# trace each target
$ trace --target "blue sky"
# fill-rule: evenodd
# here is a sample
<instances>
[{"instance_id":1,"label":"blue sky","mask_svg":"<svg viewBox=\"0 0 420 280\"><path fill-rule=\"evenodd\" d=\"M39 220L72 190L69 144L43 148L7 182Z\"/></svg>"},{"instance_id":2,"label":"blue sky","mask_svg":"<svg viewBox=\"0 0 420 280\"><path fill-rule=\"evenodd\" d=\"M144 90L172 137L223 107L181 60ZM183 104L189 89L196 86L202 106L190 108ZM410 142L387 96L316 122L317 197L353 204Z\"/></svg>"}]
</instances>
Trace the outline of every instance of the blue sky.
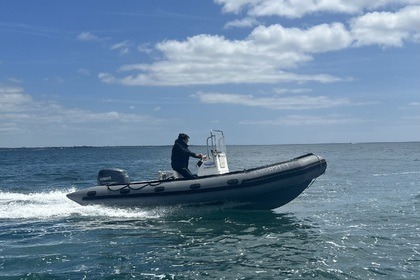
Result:
<instances>
[{"instance_id":1,"label":"blue sky","mask_svg":"<svg viewBox=\"0 0 420 280\"><path fill-rule=\"evenodd\" d=\"M347 142L420 141L420 0L349 1L343 0L262 0L98 1L44 1L2 0L0 8L0 147L78 146L83 145L171 145L180 131L191 135L190 144L204 144L210 129L224 129L228 144L336 143Z\"/></svg>"}]
</instances>

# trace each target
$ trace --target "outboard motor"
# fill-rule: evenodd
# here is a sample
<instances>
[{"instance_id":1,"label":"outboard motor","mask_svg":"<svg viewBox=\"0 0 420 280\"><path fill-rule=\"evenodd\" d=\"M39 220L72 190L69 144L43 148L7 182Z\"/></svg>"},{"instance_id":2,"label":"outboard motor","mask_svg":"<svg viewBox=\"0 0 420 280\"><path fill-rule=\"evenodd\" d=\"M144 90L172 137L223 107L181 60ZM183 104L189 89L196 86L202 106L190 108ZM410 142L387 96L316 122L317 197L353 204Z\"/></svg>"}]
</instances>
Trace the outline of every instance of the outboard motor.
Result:
<instances>
[{"instance_id":1,"label":"outboard motor","mask_svg":"<svg viewBox=\"0 0 420 280\"><path fill-rule=\"evenodd\" d=\"M100 170L97 177L97 181L98 185L112 185L125 184L129 184L130 182L128 174L125 170L116 168L111 168L109 169L104 169Z\"/></svg>"}]
</instances>

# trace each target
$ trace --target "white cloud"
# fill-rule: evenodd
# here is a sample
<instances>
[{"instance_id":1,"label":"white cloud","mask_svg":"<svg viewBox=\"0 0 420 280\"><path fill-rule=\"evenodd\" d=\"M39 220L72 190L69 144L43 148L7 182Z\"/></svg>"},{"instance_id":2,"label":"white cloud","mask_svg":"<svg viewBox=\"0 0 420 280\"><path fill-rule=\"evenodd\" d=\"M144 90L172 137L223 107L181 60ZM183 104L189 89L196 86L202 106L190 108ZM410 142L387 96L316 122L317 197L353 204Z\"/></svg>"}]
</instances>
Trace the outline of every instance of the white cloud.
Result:
<instances>
[{"instance_id":1,"label":"white cloud","mask_svg":"<svg viewBox=\"0 0 420 280\"><path fill-rule=\"evenodd\" d=\"M12 77L8 78L8 80L9 82L17 84L22 83L22 80L20 79L15 78Z\"/></svg>"},{"instance_id":2,"label":"white cloud","mask_svg":"<svg viewBox=\"0 0 420 280\"><path fill-rule=\"evenodd\" d=\"M290 93L294 94L307 93L312 91L312 89L308 88L291 88L293 89L285 88L275 88L274 91L275 93L280 94L286 94Z\"/></svg>"},{"instance_id":3,"label":"white cloud","mask_svg":"<svg viewBox=\"0 0 420 280\"><path fill-rule=\"evenodd\" d=\"M296 0L292 1L288 0L215 0L215 2L223 6L223 11L227 13L233 13L238 14L244 11L247 15L256 17L271 16L276 16L292 18L299 18L309 14L325 12L332 13L355 14L370 10L392 6L399 7L412 4L420 4L420 0L383 0L377 1L355 0Z\"/></svg>"},{"instance_id":4,"label":"white cloud","mask_svg":"<svg viewBox=\"0 0 420 280\"><path fill-rule=\"evenodd\" d=\"M153 47L150 43L142 43L144 44L140 44L137 48L138 51L142 53L144 53L150 56L151 58L155 50Z\"/></svg>"},{"instance_id":5,"label":"white cloud","mask_svg":"<svg viewBox=\"0 0 420 280\"><path fill-rule=\"evenodd\" d=\"M77 37L78 40L83 41L96 41L100 40L100 38L93 34L89 32L81 32Z\"/></svg>"},{"instance_id":6,"label":"white cloud","mask_svg":"<svg viewBox=\"0 0 420 280\"><path fill-rule=\"evenodd\" d=\"M232 28L236 27L240 28L247 27L251 27L255 26L259 24L259 22L256 18L252 17L247 17L242 19L231 21L225 24L224 28Z\"/></svg>"},{"instance_id":7,"label":"white cloud","mask_svg":"<svg viewBox=\"0 0 420 280\"><path fill-rule=\"evenodd\" d=\"M116 111L102 112L94 112L77 108L67 108L59 104L52 102L40 102L35 100L29 95L24 93L24 89L17 87L9 87L0 84L0 133L6 133L12 131L16 132L23 131L31 131L31 133L36 133L36 131L42 131L46 134L62 129L66 134L68 129L81 130L84 128L88 130L97 128L99 124L106 123L108 127L114 125L117 130L120 124L131 124L156 125L168 122L148 115L142 115L125 113L121 113Z\"/></svg>"},{"instance_id":8,"label":"white cloud","mask_svg":"<svg viewBox=\"0 0 420 280\"><path fill-rule=\"evenodd\" d=\"M98 76L98 78L102 81L106 83L113 84L111 83L116 83L117 81L115 77L113 77L113 75L109 73L99 73Z\"/></svg>"},{"instance_id":9,"label":"white cloud","mask_svg":"<svg viewBox=\"0 0 420 280\"><path fill-rule=\"evenodd\" d=\"M14 87L0 84L0 94L4 94L11 93L15 94L22 93L24 91L23 88L19 87Z\"/></svg>"},{"instance_id":10,"label":"white cloud","mask_svg":"<svg viewBox=\"0 0 420 280\"><path fill-rule=\"evenodd\" d=\"M145 68L151 73L132 75L122 78L118 78L109 73L99 73L98 78L103 82L111 84L119 83L128 86L139 86L143 85L154 86L174 86L197 85L209 85L233 83L267 83L271 84L283 82L295 82L300 83L311 82L329 83L347 80L340 78L325 74L307 75L300 75L288 72L278 71L273 71L273 73L259 73L245 67L238 66L237 69L231 69L224 72L216 71L212 72L201 68L197 69L192 68L187 71L182 71L183 65L160 64ZM132 65L131 69L138 68L143 68L145 65ZM173 68L177 66L180 71L169 71ZM202 72L196 72L200 70Z\"/></svg>"},{"instance_id":11,"label":"white cloud","mask_svg":"<svg viewBox=\"0 0 420 280\"><path fill-rule=\"evenodd\" d=\"M11 112L16 111L20 111L20 108L25 105L31 103L32 100L30 96L23 93L23 89L19 87L15 87L3 86L0 83L0 113Z\"/></svg>"},{"instance_id":12,"label":"white cloud","mask_svg":"<svg viewBox=\"0 0 420 280\"><path fill-rule=\"evenodd\" d=\"M303 30L295 28L286 28L280 25L273 25L268 27L260 26L254 29L250 35L244 40L229 40L222 36L210 35L203 34L188 38L184 41L169 40L157 44L155 48L163 54L164 59L151 64L135 64L121 66L121 71L135 71L140 72L119 79L110 73L101 73L98 78L107 83L119 83L132 86L147 85L187 85L210 84L239 83L274 83L295 81L300 82L312 81L321 82L335 82L343 79L324 74L306 75L293 74L282 70L293 68L312 59L311 54L341 49L351 44L351 38L341 23L334 23L330 25L324 24Z\"/></svg>"},{"instance_id":13,"label":"white cloud","mask_svg":"<svg viewBox=\"0 0 420 280\"><path fill-rule=\"evenodd\" d=\"M325 116L307 115L290 115L279 119L267 120L247 120L239 122L241 125L274 126L302 126L325 125L332 125L353 124L367 122L371 120L363 120L358 118L350 117L342 115L329 115Z\"/></svg>"},{"instance_id":14,"label":"white cloud","mask_svg":"<svg viewBox=\"0 0 420 280\"><path fill-rule=\"evenodd\" d=\"M334 23L330 24L325 24L317 25L307 29L291 28L286 28L278 24L267 27L263 26L260 26L253 30L248 39L256 43L256 45L263 51L269 51L272 57L274 57L280 53L291 52L296 54L313 53L317 53L338 50L345 48L351 45L352 41L351 35L342 23Z\"/></svg>"},{"instance_id":15,"label":"white cloud","mask_svg":"<svg viewBox=\"0 0 420 280\"><path fill-rule=\"evenodd\" d=\"M131 43L127 40L124 41L116 44L115 43L112 47L111 45L111 50L118 50L121 55L125 55L129 53L129 49L131 45Z\"/></svg>"},{"instance_id":16,"label":"white cloud","mask_svg":"<svg viewBox=\"0 0 420 280\"><path fill-rule=\"evenodd\" d=\"M83 68L79 68L78 70L77 68L77 73L84 76L90 76L91 72L89 69Z\"/></svg>"},{"instance_id":17,"label":"white cloud","mask_svg":"<svg viewBox=\"0 0 420 280\"><path fill-rule=\"evenodd\" d=\"M395 12L373 12L352 18L348 25L340 22L326 23L304 28L294 28L276 24L268 26L257 26L244 40L231 40L219 35L200 34L183 40L167 40L155 44L155 50L161 54L161 58L150 64L131 64L121 66L118 75L106 72L98 74L99 79L106 83L115 83L131 86L169 86L261 83L274 84L288 82L306 82L310 81L323 83L352 80L347 77L337 77L323 73L301 75L296 69L314 59L317 54L342 50L353 47L361 47L367 45L379 45L385 47L393 47L400 46L406 41L420 42L420 6L407 6ZM309 2L308 6L314 6L313 10L326 11L326 10L355 12L390 5L397 6L406 3L413 3L417 1L397 1L385 0L373 3L365 3L366 1L320 1L229 1L220 1L228 11L237 12L241 9L261 9L279 2L297 9ZM148 47L139 47L140 51L152 53ZM124 42L113 46L117 49L124 47Z\"/></svg>"},{"instance_id":18,"label":"white cloud","mask_svg":"<svg viewBox=\"0 0 420 280\"><path fill-rule=\"evenodd\" d=\"M138 45L138 47L137 48L139 52L143 52L144 53L149 54L153 51L153 47L151 47L150 43L145 43Z\"/></svg>"},{"instance_id":19,"label":"white cloud","mask_svg":"<svg viewBox=\"0 0 420 280\"><path fill-rule=\"evenodd\" d=\"M395 13L387 12L375 12L369 13L351 20L351 31L356 41L355 45L360 46L376 44L384 46L398 47L402 46L404 41L410 41L419 42L420 34L420 6L408 6Z\"/></svg>"},{"instance_id":20,"label":"white cloud","mask_svg":"<svg viewBox=\"0 0 420 280\"><path fill-rule=\"evenodd\" d=\"M192 96L197 98L200 102L210 104L232 104L246 106L267 108L274 110L297 110L316 109L327 108L345 105L349 105L350 101L345 98L337 98L333 99L325 96L311 96L303 95L288 97L270 96L272 97L257 97L253 95L220 93L216 92L198 92Z\"/></svg>"}]
</instances>

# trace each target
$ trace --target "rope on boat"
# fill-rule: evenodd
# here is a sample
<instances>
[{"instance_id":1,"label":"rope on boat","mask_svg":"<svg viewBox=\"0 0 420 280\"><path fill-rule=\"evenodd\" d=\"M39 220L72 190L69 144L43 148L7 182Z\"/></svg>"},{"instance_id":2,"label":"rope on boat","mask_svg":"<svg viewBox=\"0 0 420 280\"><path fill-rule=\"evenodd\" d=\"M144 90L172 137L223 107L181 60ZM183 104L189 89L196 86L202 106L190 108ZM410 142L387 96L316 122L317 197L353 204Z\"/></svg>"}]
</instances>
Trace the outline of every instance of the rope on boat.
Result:
<instances>
[{"instance_id":1,"label":"rope on boat","mask_svg":"<svg viewBox=\"0 0 420 280\"><path fill-rule=\"evenodd\" d=\"M308 186L307 188L310 188L315 181L316 179L315 177Z\"/></svg>"},{"instance_id":2,"label":"rope on boat","mask_svg":"<svg viewBox=\"0 0 420 280\"><path fill-rule=\"evenodd\" d=\"M161 184L161 181L158 181L154 182L147 182L142 185L139 187L133 187L129 184L123 185L122 187L116 188L111 188L112 185L107 185L108 190L115 191L120 191L124 189L139 190L140 190L148 186L155 187L153 186L157 186Z\"/></svg>"}]
</instances>

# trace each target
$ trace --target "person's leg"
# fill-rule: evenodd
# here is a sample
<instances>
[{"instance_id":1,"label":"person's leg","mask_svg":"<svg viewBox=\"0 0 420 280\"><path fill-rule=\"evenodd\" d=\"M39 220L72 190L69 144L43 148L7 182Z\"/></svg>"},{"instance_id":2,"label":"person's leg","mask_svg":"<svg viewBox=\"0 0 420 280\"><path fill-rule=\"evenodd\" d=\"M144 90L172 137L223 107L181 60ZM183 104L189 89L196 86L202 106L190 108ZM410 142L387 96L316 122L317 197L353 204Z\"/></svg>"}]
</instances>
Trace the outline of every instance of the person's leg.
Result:
<instances>
[{"instance_id":1,"label":"person's leg","mask_svg":"<svg viewBox=\"0 0 420 280\"><path fill-rule=\"evenodd\" d=\"M176 171L183 176L183 177L188 179L196 177L190 172L191 171L187 168L178 168L180 169L175 169L175 171Z\"/></svg>"}]
</instances>

